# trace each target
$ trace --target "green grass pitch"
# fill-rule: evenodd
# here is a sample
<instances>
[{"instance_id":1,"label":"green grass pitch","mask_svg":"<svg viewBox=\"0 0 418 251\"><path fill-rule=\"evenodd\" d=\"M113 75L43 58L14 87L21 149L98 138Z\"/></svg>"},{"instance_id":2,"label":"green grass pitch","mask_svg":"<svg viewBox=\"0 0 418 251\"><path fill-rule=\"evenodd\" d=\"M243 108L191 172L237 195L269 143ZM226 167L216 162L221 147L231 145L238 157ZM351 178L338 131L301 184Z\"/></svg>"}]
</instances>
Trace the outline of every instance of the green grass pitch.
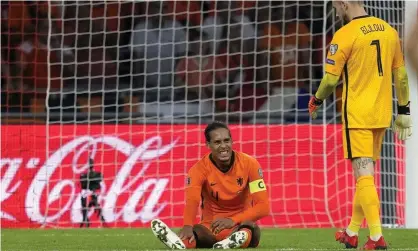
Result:
<instances>
[{"instance_id":1,"label":"green grass pitch","mask_svg":"<svg viewBox=\"0 0 418 251\"><path fill-rule=\"evenodd\" d=\"M141 228L135 229L12 229L1 229L1 250L98 250L102 251L107 250L167 250L167 248L155 238L149 229ZM263 229L260 246L255 250L275 250L280 251L327 250L343 250L342 246L334 241L335 229ZM392 229L384 229L385 238L389 245L389 250L418 250L418 230ZM360 236L360 244L364 244L368 230L362 229Z\"/></svg>"}]
</instances>

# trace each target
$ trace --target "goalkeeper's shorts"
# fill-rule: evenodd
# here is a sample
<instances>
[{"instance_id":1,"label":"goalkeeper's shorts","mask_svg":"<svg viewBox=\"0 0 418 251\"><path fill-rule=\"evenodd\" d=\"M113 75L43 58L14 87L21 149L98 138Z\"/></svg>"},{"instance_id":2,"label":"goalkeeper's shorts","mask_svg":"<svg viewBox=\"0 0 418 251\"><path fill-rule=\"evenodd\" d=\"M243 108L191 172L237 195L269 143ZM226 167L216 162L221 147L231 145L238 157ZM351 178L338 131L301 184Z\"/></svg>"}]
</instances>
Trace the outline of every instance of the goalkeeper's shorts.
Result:
<instances>
[{"instance_id":1,"label":"goalkeeper's shorts","mask_svg":"<svg viewBox=\"0 0 418 251\"><path fill-rule=\"evenodd\" d=\"M351 159L359 157L367 157L372 158L375 162L380 156L382 143L386 128L360 129L344 129L342 130L343 134L343 138L344 158Z\"/></svg>"}]
</instances>

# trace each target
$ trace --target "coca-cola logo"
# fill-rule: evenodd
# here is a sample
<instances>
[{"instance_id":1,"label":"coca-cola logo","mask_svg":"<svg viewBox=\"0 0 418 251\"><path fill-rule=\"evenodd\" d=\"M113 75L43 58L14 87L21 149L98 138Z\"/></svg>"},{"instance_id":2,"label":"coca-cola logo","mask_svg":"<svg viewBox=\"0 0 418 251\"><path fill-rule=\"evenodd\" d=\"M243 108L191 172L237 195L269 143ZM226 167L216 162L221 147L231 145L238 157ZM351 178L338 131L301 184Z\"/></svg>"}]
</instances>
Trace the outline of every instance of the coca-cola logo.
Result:
<instances>
[{"instance_id":1,"label":"coca-cola logo","mask_svg":"<svg viewBox=\"0 0 418 251\"><path fill-rule=\"evenodd\" d=\"M82 219L80 195L82 191L80 183L80 173L86 171L89 156L94 158L95 169L103 174L104 185L99 197L105 219L110 227L149 227L149 219L157 217L174 227L182 227L185 196L184 189L187 170L207 152L202 133L204 125L133 125L69 125L5 125L1 127L0 187L1 215L1 228L77 227ZM348 193L340 193L330 197L326 195L338 190L355 188L354 179L347 179L346 175L335 175L342 173L352 174L351 166L344 162L333 163L334 159L343 153L342 140L338 135L344 129L339 125L284 125L257 126L259 125L231 126L231 133L237 137L237 149L255 157L265 171L264 177L267 186L273 189L270 194L272 214L259 222L261 226L290 227L340 227L348 224L347 219L339 217L350 209L351 205L339 203L351 199ZM405 176L404 146L397 141L396 148L397 182L396 207L395 212L403 212L405 208L405 184L402 180ZM100 225L100 218L91 211L91 228ZM312 147L313 141L323 144L328 152L332 148L333 154L324 154L324 147ZM332 163L334 171L324 172L322 162ZM397 224L403 225L405 221L403 214L398 214ZM270 141L272 134L285 140ZM293 150L298 149L297 154L287 154ZM279 167L274 163L286 163ZM382 182L377 178L377 186Z\"/></svg>"},{"instance_id":2,"label":"coca-cola logo","mask_svg":"<svg viewBox=\"0 0 418 251\"><path fill-rule=\"evenodd\" d=\"M75 178L88 169L88 163L82 160L81 156L87 154L94 159L100 146L109 148L113 151L106 154L121 154L126 157L124 162L103 166L117 169L114 176L107 180L107 186L103 186L99 197L103 210L104 219L108 222L122 220L127 223L138 221L145 223L158 216L168 203L160 200L169 182L169 178L151 177L143 178L153 162L173 149L179 139L177 139L168 144L164 145L161 136L153 136L137 146L117 137L109 136L96 137L82 136L73 139L66 143L49 155L42 165L39 157L31 158L24 164L22 158L1 158L1 167L2 173L0 198L2 205L20 188L22 181L16 175L21 168L32 169L38 168L26 192L25 205L25 211L27 216L31 221L43 224L59 221L63 214L70 212L71 216L71 222L77 223L82 221L81 208L81 192L76 183ZM64 177L57 179L65 158L65 165L70 165L72 172L72 177ZM124 205L116 205L119 196L129 190L129 196ZM1 211L1 218L13 221L17 220L12 212ZM60 206L51 211L51 205L58 201ZM143 203L138 207L139 200ZM71 161L67 160L70 155ZM148 196L144 197L147 192ZM51 177L55 177L52 181Z\"/></svg>"}]
</instances>

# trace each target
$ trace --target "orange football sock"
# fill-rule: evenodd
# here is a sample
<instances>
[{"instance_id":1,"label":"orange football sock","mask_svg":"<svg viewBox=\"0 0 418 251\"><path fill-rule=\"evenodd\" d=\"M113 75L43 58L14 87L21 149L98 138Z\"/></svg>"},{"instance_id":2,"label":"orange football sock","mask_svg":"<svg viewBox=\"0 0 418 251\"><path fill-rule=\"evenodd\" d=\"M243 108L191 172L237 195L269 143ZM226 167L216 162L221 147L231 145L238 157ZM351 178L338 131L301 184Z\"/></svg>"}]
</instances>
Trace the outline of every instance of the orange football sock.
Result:
<instances>
[{"instance_id":1,"label":"orange football sock","mask_svg":"<svg viewBox=\"0 0 418 251\"><path fill-rule=\"evenodd\" d=\"M252 231L250 229L246 228L242 228L241 230L240 228L240 231L244 231L247 232L248 236L247 240L246 241L241 247L242 248L247 248L249 245L251 241L252 237Z\"/></svg>"}]
</instances>

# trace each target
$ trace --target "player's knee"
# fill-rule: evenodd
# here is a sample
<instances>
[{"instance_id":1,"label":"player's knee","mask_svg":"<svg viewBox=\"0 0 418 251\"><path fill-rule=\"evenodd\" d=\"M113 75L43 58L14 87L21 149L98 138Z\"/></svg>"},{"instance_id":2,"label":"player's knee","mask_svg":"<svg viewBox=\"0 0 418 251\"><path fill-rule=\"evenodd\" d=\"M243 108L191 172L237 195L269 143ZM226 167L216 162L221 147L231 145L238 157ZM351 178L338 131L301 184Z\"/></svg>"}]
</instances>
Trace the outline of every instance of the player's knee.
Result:
<instances>
[{"instance_id":1,"label":"player's knee","mask_svg":"<svg viewBox=\"0 0 418 251\"><path fill-rule=\"evenodd\" d=\"M196 242L196 248L212 248L213 246L217 241L215 236L208 228L203 225L199 224L197 224L193 226L193 232L195 236Z\"/></svg>"},{"instance_id":2,"label":"player's knee","mask_svg":"<svg viewBox=\"0 0 418 251\"><path fill-rule=\"evenodd\" d=\"M374 176L374 162L373 158L365 157L360 157L356 158L353 158L352 160L352 164L354 171L356 179L357 179L363 176Z\"/></svg>"},{"instance_id":3,"label":"player's knee","mask_svg":"<svg viewBox=\"0 0 418 251\"><path fill-rule=\"evenodd\" d=\"M245 229L249 229L247 230L251 231L251 239L248 245L248 247L253 248L257 247L260 241L261 235L261 231L259 227L255 222L249 221L243 221L245 222L241 223L238 229L238 230Z\"/></svg>"}]
</instances>

